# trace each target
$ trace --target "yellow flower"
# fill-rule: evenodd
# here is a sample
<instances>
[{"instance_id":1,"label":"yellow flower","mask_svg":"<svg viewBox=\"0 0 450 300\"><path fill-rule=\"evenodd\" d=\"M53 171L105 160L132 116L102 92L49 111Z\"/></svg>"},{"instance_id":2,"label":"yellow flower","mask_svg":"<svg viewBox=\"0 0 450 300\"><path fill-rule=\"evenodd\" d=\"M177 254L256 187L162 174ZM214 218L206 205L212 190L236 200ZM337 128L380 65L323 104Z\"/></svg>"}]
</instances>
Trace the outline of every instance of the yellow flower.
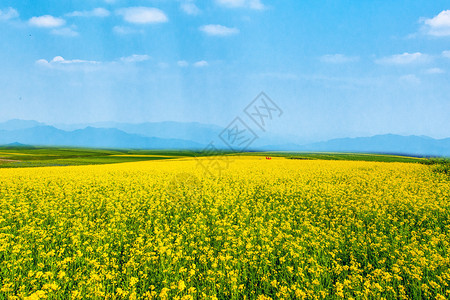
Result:
<instances>
[{"instance_id":1,"label":"yellow flower","mask_svg":"<svg viewBox=\"0 0 450 300\"><path fill-rule=\"evenodd\" d=\"M186 285L184 281L182 280L181 279L178 283L178 290L183 291L185 289Z\"/></svg>"},{"instance_id":2,"label":"yellow flower","mask_svg":"<svg viewBox=\"0 0 450 300\"><path fill-rule=\"evenodd\" d=\"M162 289L159 295L161 299L166 299L168 298L168 294L169 290L168 288L162 288Z\"/></svg>"},{"instance_id":3,"label":"yellow flower","mask_svg":"<svg viewBox=\"0 0 450 300\"><path fill-rule=\"evenodd\" d=\"M135 277L131 277L130 281L130 285L133 286L134 286L138 283L139 279Z\"/></svg>"}]
</instances>

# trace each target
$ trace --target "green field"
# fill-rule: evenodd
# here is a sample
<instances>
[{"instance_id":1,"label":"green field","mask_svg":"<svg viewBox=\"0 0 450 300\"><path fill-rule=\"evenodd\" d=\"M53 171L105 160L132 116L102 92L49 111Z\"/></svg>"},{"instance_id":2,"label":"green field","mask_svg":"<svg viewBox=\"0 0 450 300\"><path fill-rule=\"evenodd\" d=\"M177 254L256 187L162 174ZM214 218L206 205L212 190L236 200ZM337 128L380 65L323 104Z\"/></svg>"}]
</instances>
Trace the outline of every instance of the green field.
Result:
<instances>
[{"instance_id":1,"label":"green field","mask_svg":"<svg viewBox=\"0 0 450 300\"><path fill-rule=\"evenodd\" d=\"M34 167L83 165L110 164L153 160L170 159L198 156L199 157L207 155L201 152L168 150L136 150L102 149L66 148L40 147L0 147L0 168L11 168ZM444 160L439 160L405 156L382 154L348 153L333 153L319 152L315 153L289 152L249 152L238 154L243 155L281 157L285 157L289 159L318 160L338 160L361 161L394 162L417 163L421 163L433 165L440 164ZM222 152L219 154L228 155L235 155L234 153L228 152Z\"/></svg>"},{"instance_id":2,"label":"green field","mask_svg":"<svg viewBox=\"0 0 450 300\"><path fill-rule=\"evenodd\" d=\"M12 148L10 147L0 148L0 168L13 168L32 167L55 166L85 165L106 164L166 159L185 157L194 155L187 151L162 151L120 150L98 149L64 148L24 148L18 147Z\"/></svg>"},{"instance_id":3,"label":"green field","mask_svg":"<svg viewBox=\"0 0 450 300\"><path fill-rule=\"evenodd\" d=\"M361 161L391 162L396 162L415 163L420 162L426 160L423 158L406 156L383 154L357 153L337 153L327 152L305 153L299 152L295 153L289 152L273 152L271 153L263 153L264 155L277 156L282 156L291 159L303 159L314 160L318 159L323 160L338 160Z\"/></svg>"}]
</instances>

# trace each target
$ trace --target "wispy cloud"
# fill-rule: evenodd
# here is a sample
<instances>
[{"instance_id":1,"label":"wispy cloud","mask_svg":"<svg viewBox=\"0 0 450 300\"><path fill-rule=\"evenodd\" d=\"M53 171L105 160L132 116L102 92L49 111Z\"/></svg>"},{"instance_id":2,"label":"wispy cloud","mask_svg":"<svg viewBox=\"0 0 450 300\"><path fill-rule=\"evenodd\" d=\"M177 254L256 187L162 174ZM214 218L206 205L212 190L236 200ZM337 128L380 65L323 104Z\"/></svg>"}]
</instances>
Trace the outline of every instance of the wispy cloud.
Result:
<instances>
[{"instance_id":1,"label":"wispy cloud","mask_svg":"<svg viewBox=\"0 0 450 300\"><path fill-rule=\"evenodd\" d=\"M424 26L423 30L424 30L426 34L433 36L441 37L444 36L450 36L450 10L445 10L441 12L436 16L432 18L427 19L423 19Z\"/></svg>"},{"instance_id":2,"label":"wispy cloud","mask_svg":"<svg viewBox=\"0 0 450 300\"><path fill-rule=\"evenodd\" d=\"M126 57L124 57L120 58L121 61L127 63L133 63L146 61L150 59L151 57L148 55L143 55L133 54L133 55Z\"/></svg>"},{"instance_id":3,"label":"wispy cloud","mask_svg":"<svg viewBox=\"0 0 450 300\"><path fill-rule=\"evenodd\" d=\"M320 59L322 62L335 64L339 64L355 62L359 61L360 58L357 56L348 56L341 54L326 54L328 55L323 55Z\"/></svg>"},{"instance_id":4,"label":"wispy cloud","mask_svg":"<svg viewBox=\"0 0 450 300\"><path fill-rule=\"evenodd\" d=\"M263 10L267 7L260 1L262 0L216 0L216 3L219 5L230 8L247 8L257 10Z\"/></svg>"},{"instance_id":5,"label":"wispy cloud","mask_svg":"<svg viewBox=\"0 0 450 300\"><path fill-rule=\"evenodd\" d=\"M156 8L146 7L131 7L119 9L115 12L119 15L122 16L125 21L130 23L137 24L142 24L163 23L168 22L168 18L165 13L161 10Z\"/></svg>"},{"instance_id":6,"label":"wispy cloud","mask_svg":"<svg viewBox=\"0 0 450 300\"><path fill-rule=\"evenodd\" d=\"M51 16L52 15L43 15L45 16L33 17L27 22L32 26L47 28L61 27L61 26L65 25L66 21L64 19Z\"/></svg>"},{"instance_id":7,"label":"wispy cloud","mask_svg":"<svg viewBox=\"0 0 450 300\"><path fill-rule=\"evenodd\" d=\"M177 65L180 67L188 67L189 65L189 63L188 62L184 60L181 60L177 62Z\"/></svg>"},{"instance_id":8,"label":"wispy cloud","mask_svg":"<svg viewBox=\"0 0 450 300\"><path fill-rule=\"evenodd\" d=\"M61 56L56 56L50 61L48 61L44 59L39 59L39 60L35 62L40 65L62 65L81 64L100 64L100 62L96 61L83 60L79 59L67 60L65 59Z\"/></svg>"},{"instance_id":9,"label":"wispy cloud","mask_svg":"<svg viewBox=\"0 0 450 300\"><path fill-rule=\"evenodd\" d=\"M447 50L442 52L442 56L446 58L450 58L450 50Z\"/></svg>"},{"instance_id":10,"label":"wispy cloud","mask_svg":"<svg viewBox=\"0 0 450 300\"><path fill-rule=\"evenodd\" d=\"M79 36L79 33L71 28L66 27L64 28L57 28L50 31L51 34L62 36L70 37L74 37Z\"/></svg>"},{"instance_id":11,"label":"wispy cloud","mask_svg":"<svg viewBox=\"0 0 450 300\"><path fill-rule=\"evenodd\" d=\"M396 65L407 65L427 62L431 59L429 55L418 52L414 53L410 53L406 52L402 54L398 54L386 57L381 58L375 61L375 62L379 64Z\"/></svg>"},{"instance_id":12,"label":"wispy cloud","mask_svg":"<svg viewBox=\"0 0 450 300\"><path fill-rule=\"evenodd\" d=\"M19 13L13 8L10 7L5 9L0 9L0 21L7 21L18 17L19 15Z\"/></svg>"},{"instance_id":13,"label":"wispy cloud","mask_svg":"<svg viewBox=\"0 0 450 300\"><path fill-rule=\"evenodd\" d=\"M181 60L177 62L177 64L178 66L184 68L191 66L197 68L201 68L209 66L209 63L207 61L203 60L198 61L193 63L192 64L187 61L183 60Z\"/></svg>"},{"instance_id":14,"label":"wispy cloud","mask_svg":"<svg viewBox=\"0 0 450 300\"><path fill-rule=\"evenodd\" d=\"M404 83L411 84L420 84L421 82L420 78L419 78L414 74L408 74L400 77L399 80Z\"/></svg>"},{"instance_id":15,"label":"wispy cloud","mask_svg":"<svg viewBox=\"0 0 450 300\"><path fill-rule=\"evenodd\" d=\"M110 11L104 8L96 8L92 10L76 11L66 14L67 17L107 17L110 15Z\"/></svg>"},{"instance_id":16,"label":"wispy cloud","mask_svg":"<svg viewBox=\"0 0 450 300\"><path fill-rule=\"evenodd\" d=\"M126 35L139 33L143 33L143 31L141 30L137 30L137 29L126 26L114 26L113 28L113 32L119 35Z\"/></svg>"},{"instance_id":17,"label":"wispy cloud","mask_svg":"<svg viewBox=\"0 0 450 300\"><path fill-rule=\"evenodd\" d=\"M181 3L180 5L180 9L185 13L189 15L197 15L201 13L201 11L192 0L188 0L186 1Z\"/></svg>"},{"instance_id":18,"label":"wispy cloud","mask_svg":"<svg viewBox=\"0 0 450 300\"><path fill-rule=\"evenodd\" d=\"M52 60L48 61L45 59L40 59L36 61L36 65L44 69L55 70L69 72L80 71L85 72L89 72L101 70L103 65L100 61L94 61L78 59L67 60L60 56L55 56Z\"/></svg>"},{"instance_id":19,"label":"wispy cloud","mask_svg":"<svg viewBox=\"0 0 450 300\"><path fill-rule=\"evenodd\" d=\"M99 67L113 66L118 64L126 64L137 63L147 61L151 59L151 56L145 55L134 54L129 56L123 57L110 61L99 61L79 59L66 59L61 56L57 56L49 61L45 59L40 59L36 61L36 64L42 67L44 67L62 70L97 70L102 69Z\"/></svg>"},{"instance_id":20,"label":"wispy cloud","mask_svg":"<svg viewBox=\"0 0 450 300\"><path fill-rule=\"evenodd\" d=\"M215 24L211 24L207 25L204 25L199 28L200 30L208 35L215 36L227 36L234 35L239 33L239 29L235 28L232 28L221 25Z\"/></svg>"},{"instance_id":21,"label":"wispy cloud","mask_svg":"<svg viewBox=\"0 0 450 300\"><path fill-rule=\"evenodd\" d=\"M430 68L426 70L425 71L426 74L442 74L446 72L443 69L435 67L436 68Z\"/></svg>"},{"instance_id":22,"label":"wispy cloud","mask_svg":"<svg viewBox=\"0 0 450 300\"><path fill-rule=\"evenodd\" d=\"M198 68L202 67L206 67L210 64L207 61L203 60L199 61L198 61L193 64L193 66Z\"/></svg>"}]
</instances>

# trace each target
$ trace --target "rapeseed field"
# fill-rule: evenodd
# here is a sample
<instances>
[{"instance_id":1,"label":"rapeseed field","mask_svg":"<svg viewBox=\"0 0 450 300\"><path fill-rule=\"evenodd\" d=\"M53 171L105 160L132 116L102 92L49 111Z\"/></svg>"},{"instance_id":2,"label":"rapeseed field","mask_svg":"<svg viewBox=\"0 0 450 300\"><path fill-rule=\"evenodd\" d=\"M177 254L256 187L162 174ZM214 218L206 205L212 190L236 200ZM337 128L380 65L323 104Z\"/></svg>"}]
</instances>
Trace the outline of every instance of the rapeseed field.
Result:
<instances>
[{"instance_id":1,"label":"rapeseed field","mask_svg":"<svg viewBox=\"0 0 450 300\"><path fill-rule=\"evenodd\" d=\"M208 176L194 158L128 163L112 165L9 169L0 169L0 299L346 299L445 299L450 297L450 220L450 181L446 175L434 173L428 166L418 164L344 161L296 160L247 156L236 158L220 176Z\"/></svg>"}]
</instances>

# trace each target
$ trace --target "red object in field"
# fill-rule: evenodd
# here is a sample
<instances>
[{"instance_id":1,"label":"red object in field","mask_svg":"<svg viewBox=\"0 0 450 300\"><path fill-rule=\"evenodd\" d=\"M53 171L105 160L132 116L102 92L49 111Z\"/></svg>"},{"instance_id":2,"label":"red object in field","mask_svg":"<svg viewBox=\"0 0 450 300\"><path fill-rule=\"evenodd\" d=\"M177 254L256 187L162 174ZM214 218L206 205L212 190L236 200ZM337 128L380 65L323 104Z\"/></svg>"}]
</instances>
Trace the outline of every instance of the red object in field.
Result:
<instances>
[{"instance_id":1,"label":"red object in field","mask_svg":"<svg viewBox=\"0 0 450 300\"><path fill-rule=\"evenodd\" d=\"M270 160L272 158L270 157L266 157L267 160Z\"/></svg>"}]
</instances>

